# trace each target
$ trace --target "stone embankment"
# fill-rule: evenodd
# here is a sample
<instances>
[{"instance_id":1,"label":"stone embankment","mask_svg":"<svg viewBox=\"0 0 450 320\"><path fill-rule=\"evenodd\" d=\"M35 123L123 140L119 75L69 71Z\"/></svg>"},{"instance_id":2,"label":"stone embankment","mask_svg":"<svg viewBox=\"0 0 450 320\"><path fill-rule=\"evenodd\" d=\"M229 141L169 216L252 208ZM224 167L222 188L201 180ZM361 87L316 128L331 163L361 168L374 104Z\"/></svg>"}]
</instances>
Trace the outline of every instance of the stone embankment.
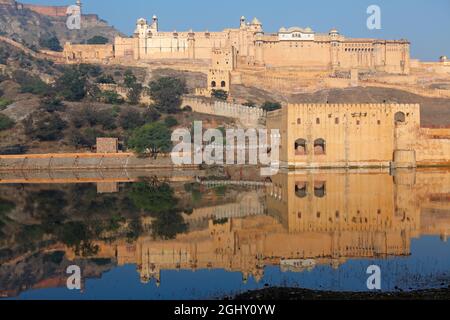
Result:
<instances>
[{"instance_id":1,"label":"stone embankment","mask_svg":"<svg viewBox=\"0 0 450 320\"><path fill-rule=\"evenodd\" d=\"M159 155L155 158L151 157L140 157L132 153L115 153L107 154L85 153L63 153L61 154L35 154L13 155L0 155L0 171L17 170L87 170L110 169L157 169L161 168L170 169L175 169L179 167L173 164L169 155ZM195 168L198 166L194 165L192 166L183 166L183 168Z\"/></svg>"}]
</instances>

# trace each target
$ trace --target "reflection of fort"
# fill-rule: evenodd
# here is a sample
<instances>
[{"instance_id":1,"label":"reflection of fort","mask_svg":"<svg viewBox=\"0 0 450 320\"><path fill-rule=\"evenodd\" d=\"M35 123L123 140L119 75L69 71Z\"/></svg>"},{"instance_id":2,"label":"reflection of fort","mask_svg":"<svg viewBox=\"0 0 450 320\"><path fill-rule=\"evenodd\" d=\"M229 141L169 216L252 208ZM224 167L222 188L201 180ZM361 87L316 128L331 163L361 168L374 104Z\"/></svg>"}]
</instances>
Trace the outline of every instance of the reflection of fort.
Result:
<instances>
[{"instance_id":1,"label":"reflection of fort","mask_svg":"<svg viewBox=\"0 0 450 320\"><path fill-rule=\"evenodd\" d=\"M243 217L239 215L225 220L221 209L219 221L214 214L207 215L205 207L200 213L193 212L192 217L205 217L208 221L206 226L178 236L175 240L158 241L148 237L142 237L132 244L121 242L112 245L101 244L100 256L108 257L117 256L119 264L137 263L143 283L153 278L159 283L161 270L222 268L226 270L242 272L244 281L251 275L257 280L262 278L264 265L282 265L283 270L300 270L312 268L317 264L329 264L336 267L347 259L365 257L383 257L391 255L410 255L410 240L423 234L438 235L445 240L450 228L450 172L434 171L396 172L395 177L379 172L355 173L316 173L310 172L279 174L272 178L273 185L267 188L265 205L269 214Z\"/></svg>"}]
</instances>

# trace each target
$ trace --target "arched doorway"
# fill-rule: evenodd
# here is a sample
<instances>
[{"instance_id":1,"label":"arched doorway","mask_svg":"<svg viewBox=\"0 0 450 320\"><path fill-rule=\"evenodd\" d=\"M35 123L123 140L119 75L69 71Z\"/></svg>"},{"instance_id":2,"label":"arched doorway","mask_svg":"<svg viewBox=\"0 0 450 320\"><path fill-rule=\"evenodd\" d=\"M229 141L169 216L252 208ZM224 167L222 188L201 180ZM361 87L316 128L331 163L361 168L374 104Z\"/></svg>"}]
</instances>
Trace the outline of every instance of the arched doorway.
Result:
<instances>
[{"instance_id":1,"label":"arched doorway","mask_svg":"<svg viewBox=\"0 0 450 320\"><path fill-rule=\"evenodd\" d=\"M307 149L306 140L304 139L297 139L295 142L295 155L306 155L307 153Z\"/></svg>"},{"instance_id":2,"label":"arched doorway","mask_svg":"<svg viewBox=\"0 0 450 320\"><path fill-rule=\"evenodd\" d=\"M316 139L314 142L314 154L317 155L325 155L326 153L326 143L324 139L320 138L321 139Z\"/></svg>"}]
</instances>

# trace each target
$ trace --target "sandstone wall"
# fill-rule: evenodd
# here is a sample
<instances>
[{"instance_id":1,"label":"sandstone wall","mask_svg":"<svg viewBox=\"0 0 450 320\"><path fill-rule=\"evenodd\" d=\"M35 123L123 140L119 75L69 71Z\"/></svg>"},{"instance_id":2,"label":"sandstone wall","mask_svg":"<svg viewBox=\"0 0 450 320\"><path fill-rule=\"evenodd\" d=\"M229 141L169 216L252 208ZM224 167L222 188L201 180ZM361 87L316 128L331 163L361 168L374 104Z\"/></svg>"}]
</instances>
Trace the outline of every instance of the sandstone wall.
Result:
<instances>
[{"instance_id":1,"label":"sandstone wall","mask_svg":"<svg viewBox=\"0 0 450 320\"><path fill-rule=\"evenodd\" d=\"M208 114L226 117L233 118L237 120L245 127L250 127L254 128L261 127L261 121L266 117L266 112L259 108L254 108L232 103L222 102L216 101L212 102L208 102L205 100L200 99L191 97L184 97L182 106L190 106L193 112Z\"/></svg>"}]
</instances>

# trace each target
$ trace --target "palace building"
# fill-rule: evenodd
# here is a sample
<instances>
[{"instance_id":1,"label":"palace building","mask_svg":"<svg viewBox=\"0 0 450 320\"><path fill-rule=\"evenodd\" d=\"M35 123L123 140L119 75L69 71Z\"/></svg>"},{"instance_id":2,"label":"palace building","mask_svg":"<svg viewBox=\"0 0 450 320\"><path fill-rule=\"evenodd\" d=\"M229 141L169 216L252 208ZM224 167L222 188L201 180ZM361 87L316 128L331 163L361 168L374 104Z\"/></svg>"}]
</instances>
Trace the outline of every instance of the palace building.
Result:
<instances>
[{"instance_id":1,"label":"palace building","mask_svg":"<svg viewBox=\"0 0 450 320\"><path fill-rule=\"evenodd\" d=\"M371 70L399 74L408 74L410 69L410 43L406 40L387 40L350 38L341 34L334 28L327 33L317 33L310 28L293 27L289 28L282 28L276 33L265 33L261 22L256 18L249 22L241 16L239 27L226 29L220 32L200 31L160 31L158 18L154 15L150 22L142 18L137 20L136 28L132 37L115 37L113 53L107 50L100 51L87 45L67 45L64 50L66 59L73 62L88 61L92 59L92 51L98 51L94 56L96 60L125 59L147 61L158 59L212 60L216 50L225 50L231 53L231 58L234 62L234 68L271 67L293 67L316 70L349 70L355 68L362 70Z\"/></svg>"}]
</instances>

